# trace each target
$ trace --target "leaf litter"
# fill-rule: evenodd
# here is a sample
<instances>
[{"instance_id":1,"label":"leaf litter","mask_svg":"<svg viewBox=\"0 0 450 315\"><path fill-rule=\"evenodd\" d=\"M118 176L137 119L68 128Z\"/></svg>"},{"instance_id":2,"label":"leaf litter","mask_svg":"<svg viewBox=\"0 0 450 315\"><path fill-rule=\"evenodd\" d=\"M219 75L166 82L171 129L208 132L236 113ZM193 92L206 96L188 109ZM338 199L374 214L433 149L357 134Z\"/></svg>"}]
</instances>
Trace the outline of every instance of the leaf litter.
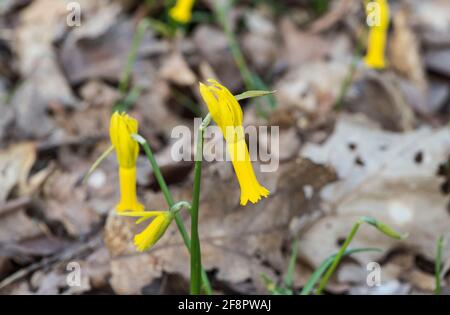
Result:
<instances>
[{"instance_id":1,"label":"leaf litter","mask_svg":"<svg viewBox=\"0 0 450 315\"><path fill-rule=\"evenodd\" d=\"M336 251L358 217L367 214L411 236L403 242L395 242L369 229L361 229L351 246L376 247L383 251L358 253L342 263L328 289L337 294L394 294L427 293L433 292L434 243L440 234L449 242L449 180L450 132L448 128L449 99L450 11L446 0L401 1L393 7L393 27L388 50L389 68L382 72L369 71L360 61L353 65L360 35L365 28L363 8L350 1L332 1L328 11L321 14L307 6L281 0L278 10L268 3L252 6L242 3L233 8L229 20L249 66L274 91L278 105L265 120L259 116L252 101L242 100L246 124L280 126L279 169L273 173L259 173L258 178L267 185L272 194L265 202L243 208L238 205L239 189L229 162L205 163L202 187L200 231L204 266L213 281L215 293L268 293L261 274L281 282L289 261L291 240L299 238L298 259L293 278L294 289L302 289L314 269ZM131 239L139 227L126 218L115 216L112 209L119 196L115 156L110 154L83 185L83 178L96 158L109 147L108 122L111 111L125 97L118 88L136 28L143 13L158 17L162 7L147 8L139 1L79 1L83 9L83 24L75 28L66 27L66 1L37 0L31 1L5 1L0 7L0 227L0 292L13 294L158 293L188 292L188 255L174 225L151 252L136 254ZM150 27L146 32L131 71L131 84L140 90L128 111L140 121L140 133L149 141L177 199L189 199L193 178L191 162L175 163L169 154L172 146L171 130L181 124L193 130L192 118L203 111L195 82L215 75L236 94L245 91L244 82L229 47L227 36L213 15L211 1L199 1L199 8L211 18L188 26L185 33L169 38ZM167 209L148 164L140 156L138 190L149 209ZM372 260L381 263L386 280L381 288L367 290L365 265ZM77 289L66 286L67 263L73 259L80 263L85 275ZM449 246L443 250L444 288L448 287ZM342 108L335 109L342 96ZM264 138L259 139L261 148L265 146Z\"/></svg>"}]
</instances>

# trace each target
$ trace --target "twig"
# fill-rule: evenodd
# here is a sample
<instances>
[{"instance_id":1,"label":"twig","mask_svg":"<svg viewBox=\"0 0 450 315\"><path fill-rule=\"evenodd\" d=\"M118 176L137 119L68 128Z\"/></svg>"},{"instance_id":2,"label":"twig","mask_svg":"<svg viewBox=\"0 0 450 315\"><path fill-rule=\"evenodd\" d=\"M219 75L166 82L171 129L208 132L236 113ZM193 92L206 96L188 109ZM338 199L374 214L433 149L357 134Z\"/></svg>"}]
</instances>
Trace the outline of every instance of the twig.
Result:
<instances>
[{"instance_id":1,"label":"twig","mask_svg":"<svg viewBox=\"0 0 450 315\"><path fill-rule=\"evenodd\" d=\"M0 205L0 216L2 216L26 206L31 203L32 199L32 198L28 196L23 196L25 197L20 197L13 200L9 201L4 204Z\"/></svg>"},{"instance_id":2,"label":"twig","mask_svg":"<svg viewBox=\"0 0 450 315\"><path fill-rule=\"evenodd\" d=\"M28 275L32 272L53 264L71 259L80 254L88 250L93 249L100 245L102 241L101 237L98 236L86 243L78 243L68 248L61 253L59 253L51 257L42 259L41 261L37 262L17 271L0 282L0 290L10 285L16 281Z\"/></svg>"}]
</instances>

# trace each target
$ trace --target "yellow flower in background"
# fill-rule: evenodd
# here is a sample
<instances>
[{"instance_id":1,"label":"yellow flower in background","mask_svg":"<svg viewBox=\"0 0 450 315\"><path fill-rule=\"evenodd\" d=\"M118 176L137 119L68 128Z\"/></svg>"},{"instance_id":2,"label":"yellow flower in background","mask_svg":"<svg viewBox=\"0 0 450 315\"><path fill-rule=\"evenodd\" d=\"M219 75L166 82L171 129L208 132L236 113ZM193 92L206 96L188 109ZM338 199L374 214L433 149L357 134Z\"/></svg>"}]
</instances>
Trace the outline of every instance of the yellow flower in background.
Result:
<instances>
[{"instance_id":1,"label":"yellow flower in background","mask_svg":"<svg viewBox=\"0 0 450 315\"><path fill-rule=\"evenodd\" d=\"M172 19L180 23L186 24L187 23L191 20L192 12L195 0L178 0L175 6L170 10L169 14Z\"/></svg>"},{"instance_id":2,"label":"yellow flower in background","mask_svg":"<svg viewBox=\"0 0 450 315\"><path fill-rule=\"evenodd\" d=\"M231 158L232 162L241 190L240 205L246 205L248 201L255 203L263 197L269 196L269 191L259 183L256 177L251 163L242 125L243 121L243 115L241 107L230 91L215 80L208 80L209 84L207 85L200 83L200 93L207 106L212 117L221 130L227 143L228 152Z\"/></svg>"},{"instance_id":3,"label":"yellow flower in background","mask_svg":"<svg viewBox=\"0 0 450 315\"><path fill-rule=\"evenodd\" d=\"M366 1L367 15L367 21L370 26L367 53L364 59L365 63L370 67L376 69L382 69L386 67L385 54L390 15L389 6L387 0L376 0L371 2Z\"/></svg>"},{"instance_id":4,"label":"yellow flower in background","mask_svg":"<svg viewBox=\"0 0 450 315\"><path fill-rule=\"evenodd\" d=\"M124 216L141 217L136 222L137 225L153 217L155 217L151 223L139 234L135 235L134 239L134 243L138 251L144 251L152 247L162 236L165 232L172 221L174 217L173 213L169 211L145 211L141 212L132 212L120 213L120 215Z\"/></svg>"},{"instance_id":5,"label":"yellow flower in background","mask_svg":"<svg viewBox=\"0 0 450 315\"><path fill-rule=\"evenodd\" d=\"M136 163L139 152L139 144L130 135L138 133L138 121L124 113L115 112L111 117L110 126L110 137L112 144L115 148L119 165L119 169L120 189L121 199L116 208L117 212L128 211L144 211L144 206L137 200L136 189Z\"/></svg>"}]
</instances>

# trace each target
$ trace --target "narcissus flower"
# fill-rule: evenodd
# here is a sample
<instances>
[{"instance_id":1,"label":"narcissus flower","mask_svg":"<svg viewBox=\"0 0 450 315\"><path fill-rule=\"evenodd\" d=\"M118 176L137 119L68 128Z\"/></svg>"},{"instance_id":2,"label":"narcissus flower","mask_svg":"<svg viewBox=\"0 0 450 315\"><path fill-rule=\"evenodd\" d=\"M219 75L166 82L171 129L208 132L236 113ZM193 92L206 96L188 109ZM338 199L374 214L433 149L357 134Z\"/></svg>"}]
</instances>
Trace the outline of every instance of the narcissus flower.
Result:
<instances>
[{"instance_id":1,"label":"narcissus flower","mask_svg":"<svg viewBox=\"0 0 450 315\"><path fill-rule=\"evenodd\" d=\"M263 197L269 196L269 191L259 183L256 177L251 163L242 125L243 121L243 115L241 107L230 91L215 80L208 80L208 85L200 83L200 92L206 104L213 119L217 124L221 130L227 143L228 152L231 158L232 162L241 190L240 205L246 205L248 201L255 203Z\"/></svg>"},{"instance_id":2,"label":"narcissus flower","mask_svg":"<svg viewBox=\"0 0 450 315\"><path fill-rule=\"evenodd\" d=\"M173 213L169 211L145 211L141 212L130 212L120 213L120 215L124 216L141 217L136 222L137 225L153 217L155 217L151 223L140 233L134 237L134 243L138 251L144 251L152 247L162 236L165 232L172 221L174 217Z\"/></svg>"},{"instance_id":3,"label":"narcissus flower","mask_svg":"<svg viewBox=\"0 0 450 315\"><path fill-rule=\"evenodd\" d=\"M187 23L191 20L192 12L195 0L178 0L175 6L170 10L169 14L172 19L178 22L183 24Z\"/></svg>"},{"instance_id":4,"label":"narcissus flower","mask_svg":"<svg viewBox=\"0 0 450 315\"><path fill-rule=\"evenodd\" d=\"M112 144L115 148L119 165L119 169L120 189L121 199L116 208L117 212L126 211L144 211L144 206L137 200L136 189L136 163L139 152L139 144L130 135L138 133L138 121L124 113L119 113L115 112L111 117L110 126L110 136Z\"/></svg>"},{"instance_id":5,"label":"narcissus flower","mask_svg":"<svg viewBox=\"0 0 450 315\"><path fill-rule=\"evenodd\" d=\"M389 7L387 0L376 0L372 2L367 2L367 8L372 7L374 11L367 10L368 23L372 14L374 18L371 22L376 24L371 26L368 41L368 46L367 53L364 59L365 63L370 67L376 69L382 69L386 67L385 57L385 53L390 16Z\"/></svg>"}]
</instances>

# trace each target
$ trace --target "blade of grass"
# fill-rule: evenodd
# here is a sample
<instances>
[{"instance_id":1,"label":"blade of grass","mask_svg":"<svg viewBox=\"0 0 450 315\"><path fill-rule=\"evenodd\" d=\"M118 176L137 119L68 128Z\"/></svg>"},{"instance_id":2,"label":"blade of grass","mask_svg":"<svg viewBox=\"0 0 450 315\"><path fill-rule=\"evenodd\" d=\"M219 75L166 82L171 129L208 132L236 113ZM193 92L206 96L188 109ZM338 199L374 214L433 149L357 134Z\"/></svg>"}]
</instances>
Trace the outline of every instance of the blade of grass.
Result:
<instances>
[{"instance_id":1,"label":"blade of grass","mask_svg":"<svg viewBox=\"0 0 450 315\"><path fill-rule=\"evenodd\" d=\"M119 84L119 90L123 96L127 93L132 72L137 56L138 50L143 39L146 31L150 24L147 19L144 19L139 22L136 33L132 41L131 49L127 59L126 65L121 77Z\"/></svg>"},{"instance_id":2,"label":"blade of grass","mask_svg":"<svg viewBox=\"0 0 450 315\"><path fill-rule=\"evenodd\" d=\"M111 145L108 149L104 151L101 155L92 165L84 177L82 181L83 184L86 183L89 178L92 174L97 168L106 158L106 157L114 151L114 146Z\"/></svg>"},{"instance_id":3,"label":"blade of grass","mask_svg":"<svg viewBox=\"0 0 450 315\"><path fill-rule=\"evenodd\" d=\"M254 89L263 90L268 90L267 86L260 77L250 71L243 54L240 48L236 37L227 20L230 10L234 1L232 0L228 0L223 2L215 1L214 4L214 10L218 21L224 31L227 38L231 53L243 79L247 89L250 90ZM275 98L271 95L267 95L267 100L270 108L272 109L276 107ZM264 109L260 107L257 102L257 110L260 115L267 118L267 114Z\"/></svg>"},{"instance_id":4,"label":"blade of grass","mask_svg":"<svg viewBox=\"0 0 450 315\"><path fill-rule=\"evenodd\" d=\"M309 295L312 291L317 283L325 272L330 266L338 254L337 253L332 255L322 262L322 263L313 273L304 287L300 294L301 295ZM380 252L381 250L377 248L359 248L355 249L349 249L344 252L343 256L348 256L356 253L365 252Z\"/></svg>"},{"instance_id":5,"label":"blade of grass","mask_svg":"<svg viewBox=\"0 0 450 315\"><path fill-rule=\"evenodd\" d=\"M289 262L288 268L284 281L286 287L290 289L292 289L293 284L293 280L296 264L298 253L298 244L299 242L297 238L296 240L294 240L292 244L291 255Z\"/></svg>"},{"instance_id":6,"label":"blade of grass","mask_svg":"<svg viewBox=\"0 0 450 315\"><path fill-rule=\"evenodd\" d=\"M356 72L359 60L361 60L363 52L363 41L361 38L357 43L351 63L349 67L347 75L342 83L339 95L335 104L334 109L338 111L343 108L344 101L351 86ZM367 38L367 32L363 32L363 36Z\"/></svg>"},{"instance_id":7,"label":"blade of grass","mask_svg":"<svg viewBox=\"0 0 450 315\"><path fill-rule=\"evenodd\" d=\"M440 236L437 241L436 244L436 250L435 271L435 295L440 295L441 293L441 283L442 263L442 255L444 240L443 236Z\"/></svg>"},{"instance_id":8,"label":"blade of grass","mask_svg":"<svg viewBox=\"0 0 450 315\"><path fill-rule=\"evenodd\" d=\"M238 101L243 100L248 98L252 98L264 96L272 94L276 92L274 89L274 91L256 90L252 90L236 95L235 96L236 100Z\"/></svg>"},{"instance_id":9,"label":"blade of grass","mask_svg":"<svg viewBox=\"0 0 450 315\"><path fill-rule=\"evenodd\" d=\"M360 226L364 223L371 225L384 234L392 238L401 240L407 237L407 234L401 234L397 232L388 226L378 221L372 217L364 216L359 219L354 225L351 231L345 241L340 250L333 261L331 265L327 270L320 282L316 293L321 294L327 283L339 264L347 248L350 244L357 232Z\"/></svg>"},{"instance_id":10,"label":"blade of grass","mask_svg":"<svg viewBox=\"0 0 450 315\"><path fill-rule=\"evenodd\" d=\"M125 97L125 98L120 100L115 104L113 108L113 112L117 111L120 112L125 112L132 107L133 104L135 104L141 94L142 90L140 87L134 87Z\"/></svg>"}]
</instances>

